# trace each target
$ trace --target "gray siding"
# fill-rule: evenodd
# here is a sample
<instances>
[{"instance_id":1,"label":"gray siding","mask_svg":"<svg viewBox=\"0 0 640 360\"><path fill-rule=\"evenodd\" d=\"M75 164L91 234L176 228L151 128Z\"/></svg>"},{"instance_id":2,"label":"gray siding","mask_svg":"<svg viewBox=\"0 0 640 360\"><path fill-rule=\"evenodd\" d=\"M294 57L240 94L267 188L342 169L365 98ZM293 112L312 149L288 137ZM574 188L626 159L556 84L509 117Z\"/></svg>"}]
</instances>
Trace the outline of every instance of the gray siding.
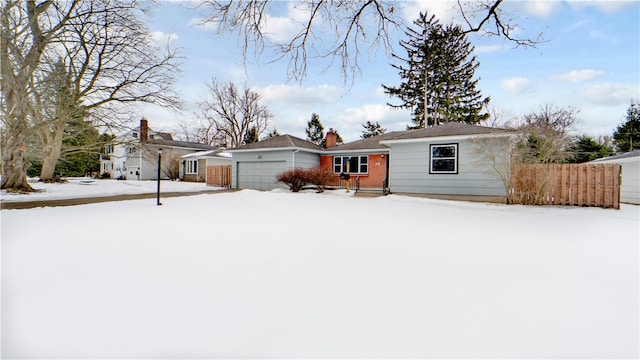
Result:
<instances>
[{"instance_id":1,"label":"gray siding","mask_svg":"<svg viewBox=\"0 0 640 360\"><path fill-rule=\"evenodd\" d=\"M239 188L239 184L245 182L241 179L238 179L239 172L238 162L241 166L251 166L254 164L272 162L282 162L282 171L291 170L294 166L295 160L295 167L307 169L319 166L320 160L319 154L312 153L302 150L295 153L290 149L285 150L265 151L259 150L244 152L232 152L232 188ZM288 189L286 185L274 182L271 174L268 179L263 179L262 183L274 183L270 188L281 188ZM269 189L262 186L261 190Z\"/></svg>"},{"instance_id":2,"label":"gray siding","mask_svg":"<svg viewBox=\"0 0 640 360\"><path fill-rule=\"evenodd\" d=\"M485 196L506 196L506 191L500 177L492 168L491 161L479 150L483 147L477 144L479 140L461 139L457 140L435 141L408 143L397 143L391 144L390 157L390 188L393 193L412 193L442 195ZM431 144L458 144L458 174L429 174L429 153ZM507 159L508 155L505 151L500 154L501 159ZM490 141L495 142L496 138Z\"/></svg>"}]
</instances>

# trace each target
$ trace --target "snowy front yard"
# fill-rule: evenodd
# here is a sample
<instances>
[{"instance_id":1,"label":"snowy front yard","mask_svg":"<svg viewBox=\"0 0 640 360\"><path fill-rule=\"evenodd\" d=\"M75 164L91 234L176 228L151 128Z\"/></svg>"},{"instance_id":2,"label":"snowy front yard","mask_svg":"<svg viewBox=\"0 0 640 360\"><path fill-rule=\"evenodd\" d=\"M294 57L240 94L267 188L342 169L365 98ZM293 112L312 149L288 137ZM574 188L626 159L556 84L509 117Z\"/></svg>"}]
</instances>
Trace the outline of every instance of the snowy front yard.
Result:
<instances>
[{"instance_id":1,"label":"snowy front yard","mask_svg":"<svg viewBox=\"0 0 640 360\"><path fill-rule=\"evenodd\" d=\"M2 211L2 358L490 358L631 358L639 356L639 206L622 205L622 209L524 207L443 201L397 196L356 199L341 192L315 193L262 192L247 191L164 199L161 207L149 199L59 208Z\"/></svg>"}]
</instances>

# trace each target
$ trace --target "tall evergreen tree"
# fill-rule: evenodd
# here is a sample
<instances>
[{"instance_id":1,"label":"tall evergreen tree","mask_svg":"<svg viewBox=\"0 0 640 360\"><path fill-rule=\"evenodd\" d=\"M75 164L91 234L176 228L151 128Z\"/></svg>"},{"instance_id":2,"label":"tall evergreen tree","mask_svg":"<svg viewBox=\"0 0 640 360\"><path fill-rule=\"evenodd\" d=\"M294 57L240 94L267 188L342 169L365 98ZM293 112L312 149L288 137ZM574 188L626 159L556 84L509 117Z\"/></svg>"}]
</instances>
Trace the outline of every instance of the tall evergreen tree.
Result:
<instances>
[{"instance_id":1,"label":"tall evergreen tree","mask_svg":"<svg viewBox=\"0 0 640 360\"><path fill-rule=\"evenodd\" d=\"M275 128L267 134L264 139L268 139L280 136L282 135L278 132L277 128Z\"/></svg>"},{"instance_id":2,"label":"tall evergreen tree","mask_svg":"<svg viewBox=\"0 0 640 360\"><path fill-rule=\"evenodd\" d=\"M568 148L572 156L568 160L569 163L582 163L613 155L613 149L606 145L598 142L588 135L582 135L574 141L574 143Z\"/></svg>"},{"instance_id":3,"label":"tall evergreen tree","mask_svg":"<svg viewBox=\"0 0 640 360\"><path fill-rule=\"evenodd\" d=\"M361 138L368 138L379 135L384 134L386 131L385 127L384 129L377 121L375 124L370 122L371 121L367 121L366 124L362 125L364 129L361 135Z\"/></svg>"},{"instance_id":4,"label":"tall evergreen tree","mask_svg":"<svg viewBox=\"0 0 640 360\"><path fill-rule=\"evenodd\" d=\"M386 93L401 100L400 105L387 104L393 108L407 108L412 110L413 115L412 124L407 129L414 129L437 125L444 122L454 122L477 123L488 118L488 114L482 112L489 101L489 97L483 98L477 87L479 80L473 78L479 63L472 55L474 48L468 41L464 32L459 26L450 25L442 26L434 16L429 17L421 12L419 17L414 22L416 29L408 28L406 33L408 41L400 41L400 46L407 51L407 57L403 58L395 54L392 56L404 64L398 65L394 64L390 65L399 71L402 82L398 87L382 85Z\"/></svg>"},{"instance_id":5,"label":"tall evergreen tree","mask_svg":"<svg viewBox=\"0 0 640 360\"><path fill-rule=\"evenodd\" d=\"M243 140L243 144L248 144L253 143L259 141L259 135L258 128L254 127L251 127L246 133L244 136Z\"/></svg>"},{"instance_id":6,"label":"tall evergreen tree","mask_svg":"<svg viewBox=\"0 0 640 360\"><path fill-rule=\"evenodd\" d=\"M615 146L619 152L628 152L640 148L640 103L632 101L630 106L627 110L626 123L619 125L613 135Z\"/></svg>"},{"instance_id":7,"label":"tall evergreen tree","mask_svg":"<svg viewBox=\"0 0 640 360\"><path fill-rule=\"evenodd\" d=\"M307 122L307 126L306 130L307 140L317 145L321 145L325 139L324 128L320 121L319 115L313 113L310 120Z\"/></svg>"}]
</instances>

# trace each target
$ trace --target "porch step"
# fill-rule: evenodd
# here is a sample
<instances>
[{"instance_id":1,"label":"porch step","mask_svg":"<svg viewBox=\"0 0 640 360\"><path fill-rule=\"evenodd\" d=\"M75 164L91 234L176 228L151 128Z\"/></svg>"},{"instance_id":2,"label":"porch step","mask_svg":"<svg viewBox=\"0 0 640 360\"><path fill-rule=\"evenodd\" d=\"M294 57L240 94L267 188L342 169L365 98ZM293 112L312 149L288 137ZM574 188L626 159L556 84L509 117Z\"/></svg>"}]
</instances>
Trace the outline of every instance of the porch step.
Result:
<instances>
[{"instance_id":1,"label":"porch step","mask_svg":"<svg viewBox=\"0 0 640 360\"><path fill-rule=\"evenodd\" d=\"M382 196L384 195L382 191L382 189L371 190L367 189L368 190L362 190L362 189L355 192L354 196L361 197L377 197Z\"/></svg>"}]
</instances>

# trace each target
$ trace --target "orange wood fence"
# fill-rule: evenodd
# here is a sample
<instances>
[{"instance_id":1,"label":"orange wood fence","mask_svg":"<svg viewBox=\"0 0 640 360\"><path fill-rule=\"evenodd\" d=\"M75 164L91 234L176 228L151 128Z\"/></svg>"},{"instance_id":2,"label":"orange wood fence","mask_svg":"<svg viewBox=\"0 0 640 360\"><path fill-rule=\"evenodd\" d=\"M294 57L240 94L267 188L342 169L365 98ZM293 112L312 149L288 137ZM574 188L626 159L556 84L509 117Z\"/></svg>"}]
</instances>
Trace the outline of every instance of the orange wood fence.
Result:
<instances>
[{"instance_id":1,"label":"orange wood fence","mask_svg":"<svg viewBox=\"0 0 640 360\"><path fill-rule=\"evenodd\" d=\"M231 175L232 173L230 164L226 166L207 166L206 185L209 186L231 188Z\"/></svg>"},{"instance_id":2,"label":"orange wood fence","mask_svg":"<svg viewBox=\"0 0 640 360\"><path fill-rule=\"evenodd\" d=\"M620 201L621 168L619 164L541 164L539 165L516 165L512 167L509 203L515 204L538 205L587 206L620 209Z\"/></svg>"}]
</instances>

